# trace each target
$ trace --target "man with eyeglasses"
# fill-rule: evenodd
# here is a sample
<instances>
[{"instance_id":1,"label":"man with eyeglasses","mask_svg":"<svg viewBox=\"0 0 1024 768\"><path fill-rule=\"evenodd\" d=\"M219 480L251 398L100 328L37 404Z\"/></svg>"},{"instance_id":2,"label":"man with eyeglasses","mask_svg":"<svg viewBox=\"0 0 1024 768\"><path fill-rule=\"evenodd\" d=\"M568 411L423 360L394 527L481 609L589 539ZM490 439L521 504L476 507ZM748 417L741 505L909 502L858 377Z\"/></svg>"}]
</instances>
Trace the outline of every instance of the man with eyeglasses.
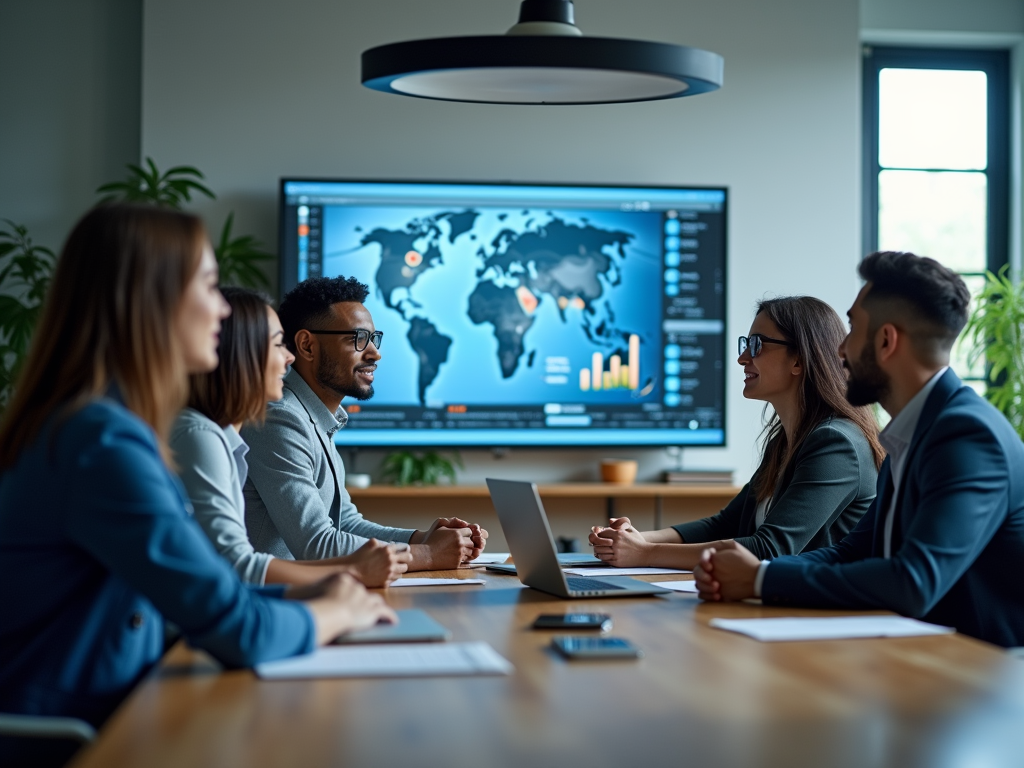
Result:
<instances>
[{"instance_id":1,"label":"man with eyeglasses","mask_svg":"<svg viewBox=\"0 0 1024 768\"><path fill-rule=\"evenodd\" d=\"M375 329L371 315L363 304L368 294L368 287L354 279L316 277L302 282L284 296L279 309L285 342L296 358L284 381L284 398L269 405L264 425L246 425L241 432L249 447L249 473L244 489L247 531L255 549L279 557L310 561L349 555L371 538L410 545L409 570L455 569L478 556L484 547L488 533L479 526L454 518L438 518L425 530L391 528L366 520L358 511L345 487L345 468L334 444L335 433L345 426L348 418L341 404L344 397L365 400L373 396L373 385L383 334Z\"/></svg>"}]
</instances>

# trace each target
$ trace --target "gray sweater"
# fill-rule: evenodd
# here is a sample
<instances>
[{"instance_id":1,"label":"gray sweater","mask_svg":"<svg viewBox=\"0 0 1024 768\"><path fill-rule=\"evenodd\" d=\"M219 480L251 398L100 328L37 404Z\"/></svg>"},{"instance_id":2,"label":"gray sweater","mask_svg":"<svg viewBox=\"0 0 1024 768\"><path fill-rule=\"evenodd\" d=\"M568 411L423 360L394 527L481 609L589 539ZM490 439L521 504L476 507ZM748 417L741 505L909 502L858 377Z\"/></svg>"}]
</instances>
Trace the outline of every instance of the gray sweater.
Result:
<instances>
[{"instance_id":1,"label":"gray sweater","mask_svg":"<svg viewBox=\"0 0 1024 768\"><path fill-rule=\"evenodd\" d=\"M788 471L777 486L762 525L756 526L757 499L750 482L718 515L674 526L686 543L701 543L719 540L734 539L764 561L783 555L792 555L837 543L857 524L875 498L877 471L869 441L855 424L845 419L829 418L817 426L805 439Z\"/></svg>"},{"instance_id":2,"label":"gray sweater","mask_svg":"<svg viewBox=\"0 0 1024 768\"><path fill-rule=\"evenodd\" d=\"M245 507L241 488L247 474L246 452L248 447L232 426L222 428L204 415L187 407L178 417L171 432L170 445L179 466L179 475L190 499L193 515L217 550L234 568L242 580L250 584L263 586L271 556L255 551L248 538L244 518Z\"/></svg>"},{"instance_id":3,"label":"gray sweater","mask_svg":"<svg viewBox=\"0 0 1024 768\"><path fill-rule=\"evenodd\" d=\"M286 376L283 399L269 405L265 425L243 427L242 436L250 446L248 478L244 485L246 524L250 539L257 551L288 559L317 560L351 554L371 537L390 542L408 542L415 530L386 527L367 520L359 513L344 485L345 468L333 442L334 434L348 421L344 409L332 414L294 369Z\"/></svg>"}]
</instances>

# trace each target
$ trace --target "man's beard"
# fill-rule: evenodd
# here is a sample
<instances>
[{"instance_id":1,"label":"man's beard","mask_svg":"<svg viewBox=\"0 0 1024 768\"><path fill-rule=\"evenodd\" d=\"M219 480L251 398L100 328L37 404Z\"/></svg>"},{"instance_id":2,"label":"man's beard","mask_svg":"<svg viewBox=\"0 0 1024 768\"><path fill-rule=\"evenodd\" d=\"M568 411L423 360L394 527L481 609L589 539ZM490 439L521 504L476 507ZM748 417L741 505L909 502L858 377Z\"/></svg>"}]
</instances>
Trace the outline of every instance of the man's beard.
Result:
<instances>
[{"instance_id":1,"label":"man's beard","mask_svg":"<svg viewBox=\"0 0 1024 768\"><path fill-rule=\"evenodd\" d=\"M849 373L847 384L846 398L851 405L858 406L865 406L877 402L888 394L891 384L889 376L878 366L874 347L869 343L864 348L856 363L856 367L852 366L849 360L844 360L844 365Z\"/></svg>"},{"instance_id":2,"label":"man's beard","mask_svg":"<svg viewBox=\"0 0 1024 768\"><path fill-rule=\"evenodd\" d=\"M321 357L316 372L316 380L319 385L328 389L343 397L349 397L359 400L366 400L372 398L374 394L373 385L362 385L356 382L354 372L349 372L349 377L345 376L340 364L326 357Z\"/></svg>"}]
</instances>

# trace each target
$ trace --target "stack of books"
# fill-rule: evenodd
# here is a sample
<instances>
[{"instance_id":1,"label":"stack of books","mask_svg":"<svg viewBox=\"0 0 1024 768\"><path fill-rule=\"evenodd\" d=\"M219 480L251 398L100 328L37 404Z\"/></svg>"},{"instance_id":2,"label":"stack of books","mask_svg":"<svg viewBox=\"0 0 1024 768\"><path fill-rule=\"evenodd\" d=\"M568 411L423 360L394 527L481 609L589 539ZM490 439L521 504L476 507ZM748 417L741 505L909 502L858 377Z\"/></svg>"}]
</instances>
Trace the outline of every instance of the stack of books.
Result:
<instances>
[{"instance_id":1,"label":"stack of books","mask_svg":"<svg viewBox=\"0 0 1024 768\"><path fill-rule=\"evenodd\" d=\"M731 485L733 481L733 470L666 470L663 474L664 482L672 484L707 485Z\"/></svg>"}]
</instances>

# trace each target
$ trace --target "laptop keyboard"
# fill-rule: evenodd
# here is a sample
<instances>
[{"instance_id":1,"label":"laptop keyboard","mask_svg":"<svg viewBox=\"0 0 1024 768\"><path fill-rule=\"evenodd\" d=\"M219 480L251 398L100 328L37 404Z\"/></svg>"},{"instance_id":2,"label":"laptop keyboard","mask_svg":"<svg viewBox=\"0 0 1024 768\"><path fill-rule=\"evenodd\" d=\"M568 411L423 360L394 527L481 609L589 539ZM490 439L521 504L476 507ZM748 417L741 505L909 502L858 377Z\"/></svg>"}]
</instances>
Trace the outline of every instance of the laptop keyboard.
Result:
<instances>
[{"instance_id":1,"label":"laptop keyboard","mask_svg":"<svg viewBox=\"0 0 1024 768\"><path fill-rule=\"evenodd\" d=\"M611 590L620 590L625 588L623 586L606 582L595 578L566 575L566 578L569 590L573 592L589 592Z\"/></svg>"}]
</instances>

